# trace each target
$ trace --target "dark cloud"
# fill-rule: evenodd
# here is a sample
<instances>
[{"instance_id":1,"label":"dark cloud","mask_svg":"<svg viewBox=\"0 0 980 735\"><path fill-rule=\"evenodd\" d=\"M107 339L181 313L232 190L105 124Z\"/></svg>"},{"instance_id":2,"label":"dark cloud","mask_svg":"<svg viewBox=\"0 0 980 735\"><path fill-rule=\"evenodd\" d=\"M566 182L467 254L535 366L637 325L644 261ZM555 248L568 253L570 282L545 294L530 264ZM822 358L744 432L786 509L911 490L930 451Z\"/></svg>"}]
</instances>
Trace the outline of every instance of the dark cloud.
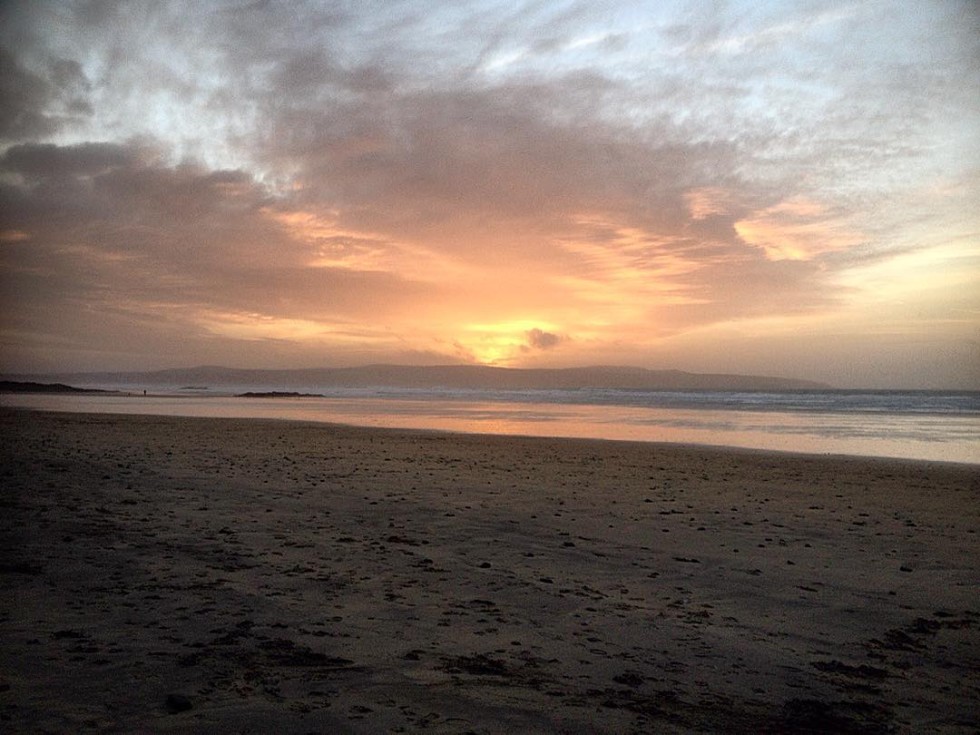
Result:
<instances>
[{"instance_id":1,"label":"dark cloud","mask_svg":"<svg viewBox=\"0 0 980 735\"><path fill-rule=\"evenodd\" d=\"M117 168L130 166L139 159L139 152L126 146L109 143L86 143L73 146L61 147L51 144L30 143L11 146L0 157L0 169L17 173L31 179L54 178L65 176L91 176Z\"/></svg>"},{"instance_id":2,"label":"dark cloud","mask_svg":"<svg viewBox=\"0 0 980 735\"><path fill-rule=\"evenodd\" d=\"M55 131L59 124L45 112L50 89L45 80L23 68L12 54L0 46L0 140L19 140L47 135Z\"/></svg>"},{"instance_id":3,"label":"dark cloud","mask_svg":"<svg viewBox=\"0 0 980 735\"><path fill-rule=\"evenodd\" d=\"M526 331L526 343L523 347L524 350L549 350L559 345L564 339L562 336L536 328Z\"/></svg>"},{"instance_id":4,"label":"dark cloud","mask_svg":"<svg viewBox=\"0 0 980 735\"><path fill-rule=\"evenodd\" d=\"M21 173L25 182L0 184L0 231L21 233L0 246L0 286L6 307L0 321L2 333L31 334L31 344L40 341L78 350L86 344L107 345L106 328L131 336L130 349L160 353L178 349L187 336L220 338L222 328L233 334L237 320L253 315L271 319L338 324L383 319L433 288L415 285L396 274L309 266L314 257L309 243L295 239L271 214L280 206L252 177L242 171L212 171L188 164L170 167L146 158L139 146L88 144L62 147L46 144L11 148L0 161L0 171Z\"/></svg>"},{"instance_id":5,"label":"dark cloud","mask_svg":"<svg viewBox=\"0 0 980 735\"><path fill-rule=\"evenodd\" d=\"M302 197L312 204L343 207L355 223L371 228L383 227L402 235L431 237L441 230L463 251L470 241L458 235L480 222L494 222L501 233L500 246L507 249L507 223L564 221L585 211L613 212L640 225L657 228L677 225L685 217L682 197L687 188L715 179L734 179L736 149L728 143L667 143L678 135L664 122L664 132L647 145L602 122L562 122L541 112L560 106L559 100L583 91L583 80L576 78L543 87L517 85L478 91L430 92L357 100L341 106L314 109L280 98L269 136L261 144L269 165L293 164L305 188ZM482 251L486 243L471 243Z\"/></svg>"},{"instance_id":6,"label":"dark cloud","mask_svg":"<svg viewBox=\"0 0 980 735\"><path fill-rule=\"evenodd\" d=\"M94 111L88 98L91 87L79 63L75 60L45 54L28 66L13 52L0 42L0 143L38 139L50 135L92 115Z\"/></svg>"},{"instance_id":7,"label":"dark cloud","mask_svg":"<svg viewBox=\"0 0 980 735\"><path fill-rule=\"evenodd\" d=\"M49 135L57 130L61 125L61 121L48 110L51 98L57 91L57 87L42 77L24 68L10 52L0 46L0 141L23 140Z\"/></svg>"}]
</instances>

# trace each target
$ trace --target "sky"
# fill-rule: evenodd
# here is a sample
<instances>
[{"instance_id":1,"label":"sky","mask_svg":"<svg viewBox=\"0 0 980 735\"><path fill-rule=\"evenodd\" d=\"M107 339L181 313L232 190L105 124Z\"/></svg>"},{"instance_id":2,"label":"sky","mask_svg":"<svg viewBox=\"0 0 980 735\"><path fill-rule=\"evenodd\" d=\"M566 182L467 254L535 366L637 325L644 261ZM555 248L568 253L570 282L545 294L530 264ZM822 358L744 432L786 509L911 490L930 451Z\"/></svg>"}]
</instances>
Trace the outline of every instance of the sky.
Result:
<instances>
[{"instance_id":1,"label":"sky","mask_svg":"<svg viewBox=\"0 0 980 735\"><path fill-rule=\"evenodd\" d=\"M843 387L980 389L980 6L971 1L763 2L404 0L346 2L10 0L0 4L0 371L15 372L152 369L207 364L257 368L468 363L518 367L609 365L798 377Z\"/></svg>"}]
</instances>

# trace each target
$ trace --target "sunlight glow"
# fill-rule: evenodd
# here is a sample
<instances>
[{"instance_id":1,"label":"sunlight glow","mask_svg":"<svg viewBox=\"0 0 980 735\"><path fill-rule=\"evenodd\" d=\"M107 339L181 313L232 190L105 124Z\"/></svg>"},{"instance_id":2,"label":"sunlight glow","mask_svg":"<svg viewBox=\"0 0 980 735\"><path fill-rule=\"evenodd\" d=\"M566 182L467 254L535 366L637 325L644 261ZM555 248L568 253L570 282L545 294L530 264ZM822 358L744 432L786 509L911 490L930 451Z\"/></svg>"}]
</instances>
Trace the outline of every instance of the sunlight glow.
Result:
<instances>
[{"instance_id":1,"label":"sunlight glow","mask_svg":"<svg viewBox=\"0 0 980 735\"><path fill-rule=\"evenodd\" d=\"M11 243L28 241L32 237L30 233L21 230L11 229L0 231L0 243Z\"/></svg>"},{"instance_id":2,"label":"sunlight glow","mask_svg":"<svg viewBox=\"0 0 980 735\"><path fill-rule=\"evenodd\" d=\"M737 233L746 243L762 249L769 260L810 260L824 253L842 250L860 244L865 238L850 229L847 223L832 214L822 204L803 197L788 199L736 222L734 226Z\"/></svg>"},{"instance_id":3,"label":"sunlight glow","mask_svg":"<svg viewBox=\"0 0 980 735\"><path fill-rule=\"evenodd\" d=\"M386 240L383 236L372 233L364 233L344 228L339 225L337 217L306 211L280 211L266 208L262 211L267 217L281 225L296 239L310 244L314 250L313 256L308 265L314 266L366 271L379 271L388 270Z\"/></svg>"},{"instance_id":4,"label":"sunlight glow","mask_svg":"<svg viewBox=\"0 0 980 735\"><path fill-rule=\"evenodd\" d=\"M274 340L293 342L351 343L355 344L385 338L365 329L346 324L332 324L305 319L283 318L258 313L226 312L206 312L198 315L198 324L214 334L249 341Z\"/></svg>"},{"instance_id":5,"label":"sunlight glow","mask_svg":"<svg viewBox=\"0 0 980 735\"><path fill-rule=\"evenodd\" d=\"M900 254L870 264L852 268L837 275L838 283L861 294L862 302L899 301L903 299L918 300L929 294L940 300L980 304L980 247L967 247L961 244L951 243Z\"/></svg>"},{"instance_id":6,"label":"sunlight glow","mask_svg":"<svg viewBox=\"0 0 980 735\"><path fill-rule=\"evenodd\" d=\"M704 187L692 190L685 193L684 198L693 220L702 220L712 216L728 214L732 205L733 197L731 193L725 189L718 187Z\"/></svg>"},{"instance_id":7,"label":"sunlight glow","mask_svg":"<svg viewBox=\"0 0 980 735\"><path fill-rule=\"evenodd\" d=\"M475 362L488 365L498 365L511 363L532 349L549 349L562 340L554 333L556 329L555 325L546 321L526 319L519 319L495 323L474 323L463 326L462 336L456 341L462 352Z\"/></svg>"}]
</instances>

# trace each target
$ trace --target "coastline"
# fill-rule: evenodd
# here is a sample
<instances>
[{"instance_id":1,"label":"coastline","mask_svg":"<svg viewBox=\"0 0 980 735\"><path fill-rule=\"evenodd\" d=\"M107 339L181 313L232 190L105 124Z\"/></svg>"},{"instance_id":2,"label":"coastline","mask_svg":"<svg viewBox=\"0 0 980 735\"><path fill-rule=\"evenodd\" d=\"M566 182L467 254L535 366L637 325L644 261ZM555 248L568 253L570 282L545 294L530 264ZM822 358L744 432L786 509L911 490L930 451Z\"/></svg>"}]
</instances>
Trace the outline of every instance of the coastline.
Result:
<instances>
[{"instance_id":1,"label":"coastline","mask_svg":"<svg viewBox=\"0 0 980 735\"><path fill-rule=\"evenodd\" d=\"M742 408L717 408L689 394L676 406L639 405L632 403L585 403L459 397L441 395L403 396L303 396L247 398L236 395L21 395L0 395L0 407L87 413L285 420L408 430L432 430L464 434L553 437L740 448L824 456L886 457L980 465L980 415L972 410L958 414L943 403L890 413L877 403L863 411L852 406L825 411L800 404L788 410L779 410L783 397L766 397L766 410L758 410L758 402L750 401Z\"/></svg>"},{"instance_id":2,"label":"coastline","mask_svg":"<svg viewBox=\"0 0 980 735\"><path fill-rule=\"evenodd\" d=\"M282 732L645 732L969 731L979 725L970 703L980 699L980 614L974 592L980 573L980 475L976 466L663 444L448 433L271 420L47 413L0 409L3 485L3 627L0 711L11 730L181 732L276 728Z\"/></svg>"}]
</instances>

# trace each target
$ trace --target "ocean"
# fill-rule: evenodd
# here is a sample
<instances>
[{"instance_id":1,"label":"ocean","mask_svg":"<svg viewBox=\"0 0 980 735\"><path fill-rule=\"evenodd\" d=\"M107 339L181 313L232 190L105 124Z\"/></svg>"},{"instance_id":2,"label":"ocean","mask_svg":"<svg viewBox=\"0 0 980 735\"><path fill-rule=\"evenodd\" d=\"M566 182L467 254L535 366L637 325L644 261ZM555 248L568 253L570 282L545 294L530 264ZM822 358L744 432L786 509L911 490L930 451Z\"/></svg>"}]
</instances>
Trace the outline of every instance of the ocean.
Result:
<instances>
[{"instance_id":1,"label":"ocean","mask_svg":"<svg viewBox=\"0 0 980 735\"><path fill-rule=\"evenodd\" d=\"M288 390L321 395L310 397L244 398L235 394L278 390L270 386L239 385L212 387L146 386L149 396L141 392L109 394L0 395L0 405L64 411L280 419L458 432L700 444L803 453L887 457L980 464L980 393L921 391L803 391L779 392L581 390L545 390L341 389L310 386Z\"/></svg>"}]
</instances>

